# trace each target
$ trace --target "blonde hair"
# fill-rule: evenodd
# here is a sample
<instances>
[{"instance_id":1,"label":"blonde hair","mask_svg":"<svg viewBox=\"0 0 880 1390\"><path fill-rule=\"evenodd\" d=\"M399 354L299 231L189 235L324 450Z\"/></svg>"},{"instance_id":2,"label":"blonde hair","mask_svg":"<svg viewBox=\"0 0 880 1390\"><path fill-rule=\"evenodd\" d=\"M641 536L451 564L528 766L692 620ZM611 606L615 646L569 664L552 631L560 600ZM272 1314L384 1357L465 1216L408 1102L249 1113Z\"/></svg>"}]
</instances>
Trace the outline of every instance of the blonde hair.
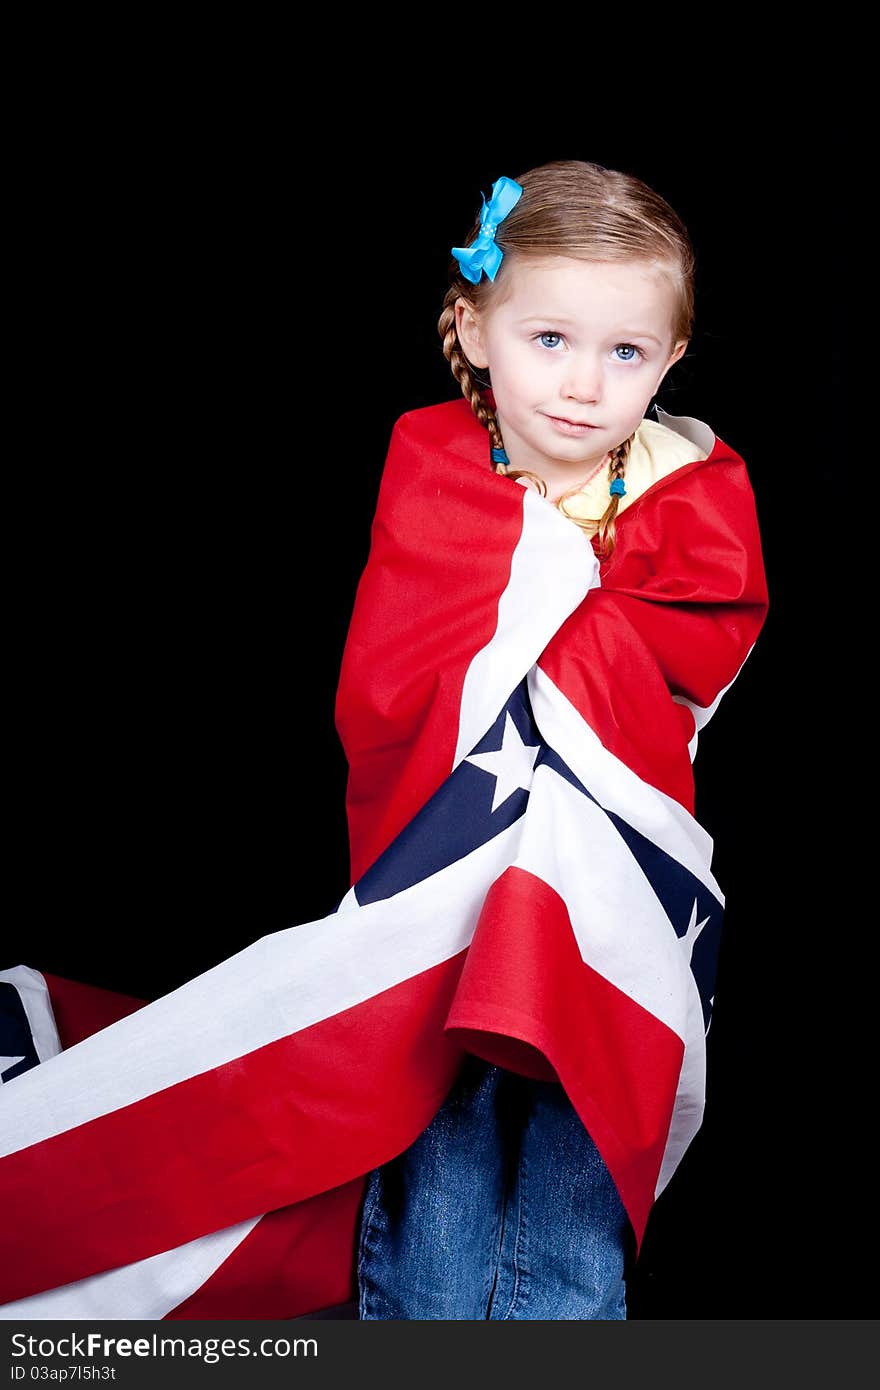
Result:
<instances>
[{"instance_id":1,"label":"blonde hair","mask_svg":"<svg viewBox=\"0 0 880 1390\"><path fill-rule=\"evenodd\" d=\"M463 277L458 260L451 258L449 268L450 283L437 324L444 355L475 415L488 431L494 448L503 449L503 438L494 410L485 396L459 341L455 320L455 302L462 296L478 315L491 309L504 295L512 264L553 255L596 261L647 261L670 281L676 294L671 327L673 344L691 339L693 329L695 256L686 228L669 203L637 177L581 160L558 160L515 176L524 192L497 229L495 240L504 257L494 282L484 275L476 285ZM591 520L571 519L591 534L595 527L606 559L613 551L619 495L614 493L602 517ZM611 481L624 475L634 433L611 451ZM544 497L548 493L544 480L529 470L514 470L499 462L494 469L513 478L532 477ZM457 244L470 245L480 233L479 213L465 241Z\"/></svg>"}]
</instances>

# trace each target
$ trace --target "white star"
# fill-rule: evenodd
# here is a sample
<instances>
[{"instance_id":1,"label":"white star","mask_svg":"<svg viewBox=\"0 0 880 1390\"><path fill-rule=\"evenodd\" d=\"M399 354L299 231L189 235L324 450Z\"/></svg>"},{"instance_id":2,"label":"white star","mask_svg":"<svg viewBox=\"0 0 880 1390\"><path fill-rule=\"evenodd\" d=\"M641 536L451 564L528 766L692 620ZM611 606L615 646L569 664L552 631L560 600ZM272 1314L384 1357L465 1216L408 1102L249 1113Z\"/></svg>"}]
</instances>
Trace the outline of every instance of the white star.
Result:
<instances>
[{"instance_id":1,"label":"white star","mask_svg":"<svg viewBox=\"0 0 880 1390\"><path fill-rule=\"evenodd\" d=\"M19 1062L24 1060L23 1056L0 1056L0 1080L2 1080L2 1073Z\"/></svg>"},{"instance_id":2,"label":"white star","mask_svg":"<svg viewBox=\"0 0 880 1390\"><path fill-rule=\"evenodd\" d=\"M681 947L684 951L688 963L690 964L694 945L703 928L711 918L707 916L702 922L696 923L697 911L697 902L695 898L689 924L685 936L679 939Z\"/></svg>"},{"instance_id":3,"label":"white star","mask_svg":"<svg viewBox=\"0 0 880 1390\"><path fill-rule=\"evenodd\" d=\"M524 744L508 710L506 713L502 747L498 750L471 755L466 761L475 765L496 778L492 807L492 813L518 788L530 789L535 759L541 746L529 746Z\"/></svg>"}]
</instances>

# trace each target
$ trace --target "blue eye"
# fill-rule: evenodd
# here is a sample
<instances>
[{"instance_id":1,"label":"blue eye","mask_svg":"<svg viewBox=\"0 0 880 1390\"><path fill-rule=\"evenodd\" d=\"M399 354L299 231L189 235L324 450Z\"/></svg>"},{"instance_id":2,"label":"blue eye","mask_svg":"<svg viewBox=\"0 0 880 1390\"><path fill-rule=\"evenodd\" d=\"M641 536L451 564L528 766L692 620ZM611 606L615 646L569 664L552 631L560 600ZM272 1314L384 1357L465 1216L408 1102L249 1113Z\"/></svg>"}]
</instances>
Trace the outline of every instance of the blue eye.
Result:
<instances>
[{"instance_id":1,"label":"blue eye","mask_svg":"<svg viewBox=\"0 0 880 1390\"><path fill-rule=\"evenodd\" d=\"M625 343L617 344L615 351L622 347L632 349L640 358L644 358L644 353L636 345ZM631 356L625 359L620 359L629 362L634 360Z\"/></svg>"},{"instance_id":2,"label":"blue eye","mask_svg":"<svg viewBox=\"0 0 880 1390\"><path fill-rule=\"evenodd\" d=\"M616 352L621 348L627 349L636 354L636 357L631 356L624 358L618 358L619 361L628 363L645 358L644 352L634 344L624 343L619 343L614 350ZM552 338L560 342L562 341L562 335L551 330L546 330L534 336L536 340L542 340L546 338ZM556 350L554 345L550 350Z\"/></svg>"}]
</instances>

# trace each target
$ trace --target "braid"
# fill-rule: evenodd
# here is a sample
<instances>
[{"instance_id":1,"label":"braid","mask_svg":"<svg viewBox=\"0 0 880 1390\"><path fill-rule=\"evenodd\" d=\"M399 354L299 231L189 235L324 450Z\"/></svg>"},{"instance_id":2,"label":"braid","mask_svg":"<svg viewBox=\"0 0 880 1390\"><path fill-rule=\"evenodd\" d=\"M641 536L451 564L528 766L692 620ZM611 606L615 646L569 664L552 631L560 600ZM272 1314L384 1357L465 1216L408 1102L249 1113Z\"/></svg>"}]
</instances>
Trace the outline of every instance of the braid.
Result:
<instances>
[{"instance_id":1,"label":"braid","mask_svg":"<svg viewBox=\"0 0 880 1390\"><path fill-rule=\"evenodd\" d=\"M615 493L611 495L609 504L598 523L598 534L604 558L610 558L614 548L616 527L615 521L620 501L620 495ZM610 471L610 484L616 479L624 477L631 446L635 436L635 432L612 451Z\"/></svg>"},{"instance_id":2,"label":"braid","mask_svg":"<svg viewBox=\"0 0 880 1390\"><path fill-rule=\"evenodd\" d=\"M611 493L609 505L600 518L584 518L570 512L565 505L566 499L577 494L578 490L576 486L560 498L557 504L569 520L574 521L587 535L598 534L602 551L602 558L607 560L613 552L615 541L615 520L619 506L620 496L616 493ZM632 443L635 437L635 431L611 452L609 468L609 485L617 478L623 478Z\"/></svg>"},{"instance_id":3,"label":"braid","mask_svg":"<svg viewBox=\"0 0 880 1390\"><path fill-rule=\"evenodd\" d=\"M492 447L503 448L501 433L493 409L483 398L469 362L462 351L455 326L454 304L460 292L454 285L448 290L444 299L444 306L437 325L442 341L442 349L454 377L458 382L476 417L487 430L492 440Z\"/></svg>"},{"instance_id":4,"label":"braid","mask_svg":"<svg viewBox=\"0 0 880 1390\"><path fill-rule=\"evenodd\" d=\"M461 292L460 286L453 284L446 293L437 326L442 342L442 349L454 377L458 382L476 417L490 435L492 447L504 450L503 439L494 410L482 395L471 365L462 350L456 329L454 306ZM617 493L611 495L609 504L600 519L583 519L563 513L589 535L597 526L604 559L609 558L613 551L615 542L615 520L619 507L620 497ZM624 477L626 464L634 437L634 433L611 452L610 481ZM548 489L545 480L530 470L509 468L504 462L493 463L494 471L515 480L523 477L531 479L542 497L546 497Z\"/></svg>"}]
</instances>

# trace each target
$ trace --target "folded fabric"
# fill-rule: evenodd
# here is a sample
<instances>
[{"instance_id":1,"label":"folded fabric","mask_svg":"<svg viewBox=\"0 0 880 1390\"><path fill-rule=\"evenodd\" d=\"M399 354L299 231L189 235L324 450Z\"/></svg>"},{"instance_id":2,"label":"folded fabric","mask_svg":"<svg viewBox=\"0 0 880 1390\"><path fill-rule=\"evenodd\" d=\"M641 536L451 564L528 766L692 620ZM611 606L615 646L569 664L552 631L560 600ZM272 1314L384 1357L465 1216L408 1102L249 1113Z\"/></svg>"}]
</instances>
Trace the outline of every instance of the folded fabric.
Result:
<instances>
[{"instance_id":1,"label":"folded fabric","mask_svg":"<svg viewBox=\"0 0 880 1390\"><path fill-rule=\"evenodd\" d=\"M699 420L661 415L688 460L660 473L618 516L616 548L610 559L547 499L490 469L488 436L463 399L405 413L394 425L341 667L335 717L350 768L346 793L353 885L328 917L265 936L213 969L18 1076L0 1092L0 1311L4 1317L295 1317L355 1295L357 1217L366 1174L410 1146L439 1110L468 1051L524 1074L559 1080L604 1156L641 1243L648 1215L702 1121L706 1048L724 896L712 873L712 839L693 817L696 740L745 663L767 614L768 598L754 498L743 459ZM283 1226L284 1311L262 1281L254 1311L253 1264L271 1250L273 1224Z\"/></svg>"}]
</instances>

